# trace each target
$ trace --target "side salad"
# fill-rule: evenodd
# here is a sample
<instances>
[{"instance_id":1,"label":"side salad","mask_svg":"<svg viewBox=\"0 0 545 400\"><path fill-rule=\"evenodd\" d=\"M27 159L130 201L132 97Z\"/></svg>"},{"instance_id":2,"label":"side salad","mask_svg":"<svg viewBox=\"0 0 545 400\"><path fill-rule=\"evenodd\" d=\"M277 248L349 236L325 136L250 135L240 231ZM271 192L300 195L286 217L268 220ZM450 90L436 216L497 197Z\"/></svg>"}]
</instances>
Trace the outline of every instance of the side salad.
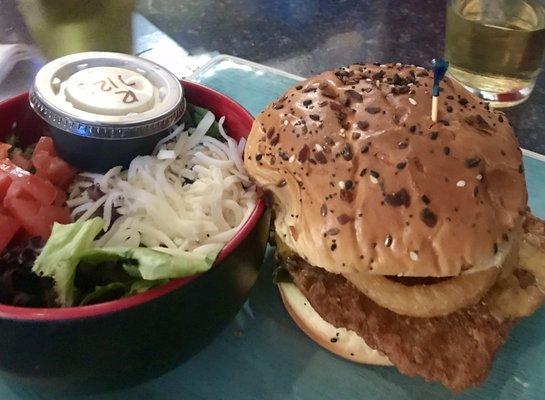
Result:
<instances>
[{"instance_id":1,"label":"side salad","mask_svg":"<svg viewBox=\"0 0 545 400\"><path fill-rule=\"evenodd\" d=\"M42 137L34 147L22 148L13 136L0 145L0 292L0 303L20 306L39 307L62 307L94 304L140 293L170 280L202 273L210 268L222 247L236 233L255 207L256 193L242 165L243 141L239 143L227 136L223 128L223 118L217 123L213 114L204 109L190 106L181 124L172 128L171 133L159 143L152 155L136 157L126 171L117 166L104 174L80 173L59 157L50 138Z\"/></svg>"}]
</instances>

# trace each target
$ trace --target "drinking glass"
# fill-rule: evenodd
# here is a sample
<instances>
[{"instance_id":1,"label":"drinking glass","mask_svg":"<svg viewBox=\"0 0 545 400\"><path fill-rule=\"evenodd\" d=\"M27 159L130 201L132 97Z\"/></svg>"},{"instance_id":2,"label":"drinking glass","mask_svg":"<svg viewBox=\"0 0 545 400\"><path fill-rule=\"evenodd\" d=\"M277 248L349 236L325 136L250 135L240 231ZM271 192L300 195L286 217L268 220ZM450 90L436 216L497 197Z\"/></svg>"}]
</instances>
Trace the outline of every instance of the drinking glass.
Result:
<instances>
[{"instance_id":1,"label":"drinking glass","mask_svg":"<svg viewBox=\"0 0 545 400\"><path fill-rule=\"evenodd\" d=\"M448 74L480 97L490 102L492 107L506 107L518 104L526 100L532 91L542 63L545 46L545 8L543 2L538 0L448 0L446 20L446 57L450 63Z\"/></svg>"},{"instance_id":2,"label":"drinking glass","mask_svg":"<svg viewBox=\"0 0 545 400\"><path fill-rule=\"evenodd\" d=\"M68 54L86 51L110 51L128 53L132 53L132 14L135 0L18 0L19 8L32 37L46 58L53 59Z\"/></svg>"}]
</instances>

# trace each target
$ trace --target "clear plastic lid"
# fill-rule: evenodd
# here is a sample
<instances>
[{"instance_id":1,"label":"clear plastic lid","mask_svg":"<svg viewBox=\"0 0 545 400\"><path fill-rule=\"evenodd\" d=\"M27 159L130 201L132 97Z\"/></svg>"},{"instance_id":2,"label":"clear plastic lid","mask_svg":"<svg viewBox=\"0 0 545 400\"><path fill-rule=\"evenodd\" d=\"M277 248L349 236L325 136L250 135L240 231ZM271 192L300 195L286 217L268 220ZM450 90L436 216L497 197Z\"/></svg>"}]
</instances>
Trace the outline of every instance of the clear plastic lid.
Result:
<instances>
[{"instance_id":1,"label":"clear plastic lid","mask_svg":"<svg viewBox=\"0 0 545 400\"><path fill-rule=\"evenodd\" d=\"M165 69L145 59L125 54L102 52L87 52L74 54L59 58L47 64L38 72L30 94L30 103L33 108L48 124L78 135L114 139L146 136L165 130L180 118L185 110L185 101L182 87L178 79Z\"/></svg>"}]
</instances>

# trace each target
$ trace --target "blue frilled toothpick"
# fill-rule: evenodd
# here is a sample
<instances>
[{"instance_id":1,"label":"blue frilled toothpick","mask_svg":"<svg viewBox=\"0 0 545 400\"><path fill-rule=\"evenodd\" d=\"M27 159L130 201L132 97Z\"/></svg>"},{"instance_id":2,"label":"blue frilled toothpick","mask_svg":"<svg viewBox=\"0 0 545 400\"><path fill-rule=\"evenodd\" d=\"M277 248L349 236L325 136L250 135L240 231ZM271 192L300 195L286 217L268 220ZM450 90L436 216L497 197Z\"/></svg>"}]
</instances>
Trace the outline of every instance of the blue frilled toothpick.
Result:
<instances>
[{"instance_id":1,"label":"blue frilled toothpick","mask_svg":"<svg viewBox=\"0 0 545 400\"><path fill-rule=\"evenodd\" d=\"M448 67L449 63L443 59L439 58L431 60L433 64L434 78L434 82L432 94L432 106L431 117L433 122L437 122L438 112L438 106L439 92L440 94L439 87L440 83L444 76Z\"/></svg>"}]
</instances>

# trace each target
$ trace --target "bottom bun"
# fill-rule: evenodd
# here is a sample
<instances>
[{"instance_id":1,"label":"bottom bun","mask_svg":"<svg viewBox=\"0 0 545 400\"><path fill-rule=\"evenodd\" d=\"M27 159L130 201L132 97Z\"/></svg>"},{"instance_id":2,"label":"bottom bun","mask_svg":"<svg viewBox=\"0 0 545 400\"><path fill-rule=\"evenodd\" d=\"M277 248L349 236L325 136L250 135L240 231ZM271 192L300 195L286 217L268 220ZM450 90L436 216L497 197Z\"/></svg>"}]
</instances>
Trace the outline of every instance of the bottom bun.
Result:
<instances>
[{"instance_id":1,"label":"bottom bun","mask_svg":"<svg viewBox=\"0 0 545 400\"><path fill-rule=\"evenodd\" d=\"M278 285L283 302L289 314L299 327L304 332L314 341L324 348L337 355L348 360L360 363L378 365L391 366L392 364L388 358L380 352L369 347L363 339L356 332L342 328L337 328L326 321L317 313L303 294L293 283L279 283Z\"/></svg>"}]
</instances>

